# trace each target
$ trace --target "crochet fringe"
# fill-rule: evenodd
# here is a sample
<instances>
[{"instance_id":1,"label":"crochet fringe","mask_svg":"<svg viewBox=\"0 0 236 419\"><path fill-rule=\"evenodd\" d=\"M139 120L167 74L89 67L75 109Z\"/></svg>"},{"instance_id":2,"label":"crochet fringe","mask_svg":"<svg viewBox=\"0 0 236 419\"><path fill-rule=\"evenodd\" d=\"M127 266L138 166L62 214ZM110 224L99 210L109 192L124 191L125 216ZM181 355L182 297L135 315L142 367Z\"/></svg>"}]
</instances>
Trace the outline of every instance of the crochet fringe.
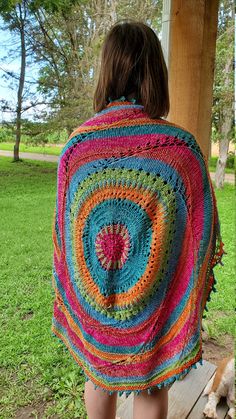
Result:
<instances>
[{"instance_id":1,"label":"crochet fringe","mask_svg":"<svg viewBox=\"0 0 236 419\"><path fill-rule=\"evenodd\" d=\"M114 390L110 391L99 386L93 383L94 384L94 388L95 390L99 388L100 389L104 392L110 395L116 393L120 396L125 395L126 399L132 393L134 393L134 395L140 395L141 392L146 391L147 391L149 395L157 388L161 389L173 383L173 382L181 380L182 377L188 374L188 373L192 368L196 369L197 368L197 364L203 365L203 361L202 356L201 358L189 367L185 369L180 373L173 376L166 380L154 386L141 390ZM86 374L83 369L81 370L85 378L85 381L92 381Z\"/></svg>"}]
</instances>

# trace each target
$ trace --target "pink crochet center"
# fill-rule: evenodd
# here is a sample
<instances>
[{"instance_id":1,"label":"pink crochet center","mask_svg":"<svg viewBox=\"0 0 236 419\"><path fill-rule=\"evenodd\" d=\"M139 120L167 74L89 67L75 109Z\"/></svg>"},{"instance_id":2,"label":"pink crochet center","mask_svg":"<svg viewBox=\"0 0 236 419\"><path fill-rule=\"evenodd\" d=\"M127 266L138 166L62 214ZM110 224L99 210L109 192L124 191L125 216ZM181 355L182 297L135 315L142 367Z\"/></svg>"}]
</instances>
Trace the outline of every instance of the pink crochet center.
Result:
<instances>
[{"instance_id":1,"label":"pink crochet center","mask_svg":"<svg viewBox=\"0 0 236 419\"><path fill-rule=\"evenodd\" d=\"M123 266L127 259L130 246L130 242L129 235L128 231L125 225L121 224L112 224L103 227L97 235L95 245L98 259L99 259L102 266L107 270L115 269L119 269Z\"/></svg>"}]
</instances>

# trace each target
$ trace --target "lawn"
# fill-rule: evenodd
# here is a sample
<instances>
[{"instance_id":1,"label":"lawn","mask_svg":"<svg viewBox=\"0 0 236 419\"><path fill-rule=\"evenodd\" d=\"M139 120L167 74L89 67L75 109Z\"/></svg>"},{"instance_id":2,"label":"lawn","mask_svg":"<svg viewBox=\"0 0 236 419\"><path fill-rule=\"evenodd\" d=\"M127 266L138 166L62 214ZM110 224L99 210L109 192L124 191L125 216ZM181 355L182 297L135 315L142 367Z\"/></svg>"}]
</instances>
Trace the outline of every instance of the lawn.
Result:
<instances>
[{"instance_id":1,"label":"lawn","mask_svg":"<svg viewBox=\"0 0 236 419\"><path fill-rule=\"evenodd\" d=\"M56 177L56 164L28 160L21 163L11 163L11 158L0 157L0 185L1 204L0 208L1 242L0 278L1 284L0 316L1 340L0 366L1 370L0 397L0 418L8 419L14 416L14 410L18 411L21 406L35 404L36 411L39 403L48 407L48 412L44 417L52 417L56 413L61 414L61 419L66 417L63 412L67 411L66 418L84 418L82 398L83 384L83 379L79 369L69 354L58 342L58 338L53 338L50 332L53 296L51 285L52 253L51 233L52 219L52 214L54 206Z\"/></svg>"},{"instance_id":2,"label":"lawn","mask_svg":"<svg viewBox=\"0 0 236 419\"><path fill-rule=\"evenodd\" d=\"M7 419L14 417L26 417L27 407L35 407L35 415L37 419L37 411L44 411L43 418L86 418L82 401L84 380L80 370L64 347L50 332L52 312L53 294L51 286L52 252L51 230L56 188L56 163L50 163L28 160L18 163L12 163L12 158L0 157L0 182L1 204L0 208L1 242L0 276L1 286L0 314L1 340L0 366L1 372L0 395L0 418ZM234 245L235 229L234 225L235 213L233 185L226 184L224 190L216 190L223 240L228 254L223 256L224 266L216 266L215 271L217 293L212 293L211 301L207 304L209 311L205 320L212 336L221 340L225 333L233 335L234 331L234 269Z\"/></svg>"}]
</instances>

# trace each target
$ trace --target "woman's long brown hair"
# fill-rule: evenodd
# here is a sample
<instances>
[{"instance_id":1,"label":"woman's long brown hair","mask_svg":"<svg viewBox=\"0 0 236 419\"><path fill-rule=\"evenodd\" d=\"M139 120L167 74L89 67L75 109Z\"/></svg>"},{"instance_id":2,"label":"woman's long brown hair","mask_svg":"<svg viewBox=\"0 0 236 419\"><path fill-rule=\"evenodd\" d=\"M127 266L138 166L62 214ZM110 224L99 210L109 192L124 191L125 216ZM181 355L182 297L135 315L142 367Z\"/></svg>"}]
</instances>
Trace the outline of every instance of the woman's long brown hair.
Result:
<instances>
[{"instance_id":1,"label":"woman's long brown hair","mask_svg":"<svg viewBox=\"0 0 236 419\"><path fill-rule=\"evenodd\" d=\"M160 42L156 34L150 27L143 23L130 20L127 20L122 23L118 22L110 29L105 39L102 50L100 71L97 85L94 97L94 108L95 112L99 112L105 108L110 100L114 100L124 96L126 97L132 94L136 98L137 102L144 106L144 110L152 118L157 118L163 116L168 116L169 108L168 73Z\"/></svg>"}]
</instances>

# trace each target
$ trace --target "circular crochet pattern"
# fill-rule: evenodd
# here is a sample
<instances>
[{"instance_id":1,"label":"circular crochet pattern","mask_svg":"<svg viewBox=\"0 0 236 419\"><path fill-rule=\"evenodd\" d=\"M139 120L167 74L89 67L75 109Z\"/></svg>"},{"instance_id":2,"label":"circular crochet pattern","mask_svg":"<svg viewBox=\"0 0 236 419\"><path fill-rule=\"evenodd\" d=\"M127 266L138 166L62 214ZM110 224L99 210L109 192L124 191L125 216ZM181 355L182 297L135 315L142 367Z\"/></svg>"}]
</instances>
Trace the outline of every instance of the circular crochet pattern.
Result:
<instances>
[{"instance_id":1,"label":"circular crochet pattern","mask_svg":"<svg viewBox=\"0 0 236 419\"><path fill-rule=\"evenodd\" d=\"M224 253L214 191L203 155L194 137L187 131L166 121L149 118L140 104L128 102L121 97L121 102L113 101L102 111L76 129L62 151L59 161L56 204L53 233L54 254L53 263L53 283L55 295L52 330L64 343L84 373L94 384L109 392L137 392L167 385L184 375L202 359L201 323L203 312L215 283L213 269Z\"/></svg>"},{"instance_id":2,"label":"circular crochet pattern","mask_svg":"<svg viewBox=\"0 0 236 419\"><path fill-rule=\"evenodd\" d=\"M175 195L161 179L150 174L140 176L140 170L115 169L106 168L98 173L94 173L82 181L75 175L70 187L73 191L73 201L70 197L70 221L68 225L70 240L68 248L68 255L74 263L73 283L89 304L95 307L98 312L104 313L109 317L128 319L139 312L156 290L161 281L167 263L170 246L166 249L161 245L163 241L170 242L173 234L175 206ZM139 183L142 177L142 188ZM157 194L158 189L163 192Z\"/></svg>"},{"instance_id":3,"label":"circular crochet pattern","mask_svg":"<svg viewBox=\"0 0 236 419\"><path fill-rule=\"evenodd\" d=\"M166 267L170 246L166 249L162 246L163 240L170 243L174 229L175 195L168 185L164 184L160 178L147 173L140 174L139 170L115 169L107 168L91 175L77 185L78 179L74 174L75 183L71 182L71 188L74 188L73 199L70 199L70 224L69 224L71 243L69 255L75 261L73 282L85 299L99 311L105 313L107 317L122 318L129 318L138 313L158 287ZM139 185L142 177L142 187Z\"/></svg>"},{"instance_id":4,"label":"circular crochet pattern","mask_svg":"<svg viewBox=\"0 0 236 419\"><path fill-rule=\"evenodd\" d=\"M115 224L105 225L96 236L95 245L97 256L102 266L107 270L111 270L120 269L123 265L127 259L130 245L129 233L126 226L120 223Z\"/></svg>"}]
</instances>

